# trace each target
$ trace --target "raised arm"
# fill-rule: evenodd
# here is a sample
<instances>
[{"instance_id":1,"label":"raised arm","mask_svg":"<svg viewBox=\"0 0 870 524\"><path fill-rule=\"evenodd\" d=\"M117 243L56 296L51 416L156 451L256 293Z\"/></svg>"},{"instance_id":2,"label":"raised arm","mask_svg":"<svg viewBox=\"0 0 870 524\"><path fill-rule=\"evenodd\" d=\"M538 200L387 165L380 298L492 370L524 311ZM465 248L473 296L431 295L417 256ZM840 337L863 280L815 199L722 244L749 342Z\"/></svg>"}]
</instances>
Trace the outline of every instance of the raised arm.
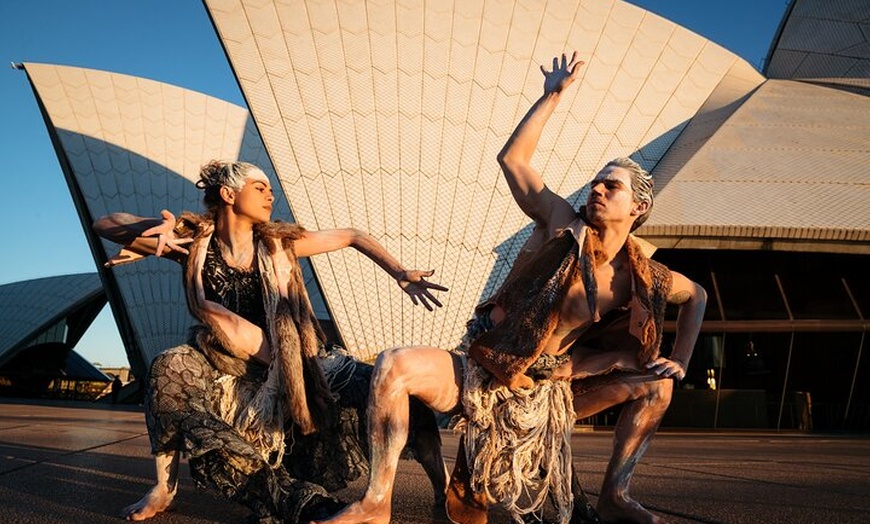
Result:
<instances>
[{"instance_id":1,"label":"raised arm","mask_svg":"<svg viewBox=\"0 0 870 524\"><path fill-rule=\"evenodd\" d=\"M424 280L434 274L434 270L425 271L419 270L406 270L372 235L357 229L347 228L341 229L314 231L306 231L303 236L295 241L295 251L297 257L303 257L326 253L352 246L373 261L396 281L403 291L408 294L415 305L419 302L428 310L433 311L431 303L438 307L443 305L429 290L447 291L446 287Z\"/></svg>"},{"instance_id":2,"label":"raised arm","mask_svg":"<svg viewBox=\"0 0 870 524\"><path fill-rule=\"evenodd\" d=\"M193 240L189 238L178 238L175 234L174 230L176 222L175 217L170 211L162 210L160 218L152 218L140 217L127 213L115 213L101 217L95 221L92 227L102 237L123 246L120 252L109 260L106 265L110 267L136 261L148 255L164 256L178 262L189 253L184 246Z\"/></svg>"},{"instance_id":3,"label":"raised arm","mask_svg":"<svg viewBox=\"0 0 870 524\"><path fill-rule=\"evenodd\" d=\"M548 71L541 65L541 70L545 78L543 96L537 100L520 122L498 155L498 160L513 196L519 206L525 214L535 221L538 227L555 228L564 226L574 218L574 211L568 202L548 188L544 183L541 176L531 165L531 161L544 127L560 100L563 90L573 83L583 62L577 60L577 53L573 52L570 62L564 53L559 61L559 57L553 58L553 71Z\"/></svg>"},{"instance_id":4,"label":"raised arm","mask_svg":"<svg viewBox=\"0 0 870 524\"><path fill-rule=\"evenodd\" d=\"M685 376L700 330L706 306L707 295L703 287L677 272L672 272L673 282L668 302L679 306L674 346L669 358L661 357L647 364L647 368L662 376L671 377L682 380Z\"/></svg>"}]
</instances>

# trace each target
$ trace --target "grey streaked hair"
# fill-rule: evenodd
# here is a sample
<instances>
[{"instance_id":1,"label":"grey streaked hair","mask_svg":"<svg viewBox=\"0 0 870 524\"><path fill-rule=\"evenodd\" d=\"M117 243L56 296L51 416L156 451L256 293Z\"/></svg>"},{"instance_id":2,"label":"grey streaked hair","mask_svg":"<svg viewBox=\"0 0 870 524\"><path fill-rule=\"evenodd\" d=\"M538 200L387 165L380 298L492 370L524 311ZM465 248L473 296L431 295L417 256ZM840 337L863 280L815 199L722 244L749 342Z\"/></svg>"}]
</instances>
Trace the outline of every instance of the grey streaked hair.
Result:
<instances>
[{"instance_id":1,"label":"grey streaked hair","mask_svg":"<svg viewBox=\"0 0 870 524\"><path fill-rule=\"evenodd\" d=\"M635 161L627 157L618 157L608 162L604 167L619 167L629 171L631 178L631 187L634 196L633 198L635 203L648 202L649 206L645 213L637 217L631 227L631 232L640 227L648 218L652 210L654 202L654 181L651 175Z\"/></svg>"},{"instance_id":2,"label":"grey streaked hair","mask_svg":"<svg viewBox=\"0 0 870 524\"><path fill-rule=\"evenodd\" d=\"M209 212L215 213L223 201L220 195L220 188L225 186L237 191L241 190L244 186L245 180L252 170L258 170L257 166L244 162L233 162L217 160L213 160L202 166L200 173L200 180L196 182L196 187L204 191L203 202Z\"/></svg>"}]
</instances>

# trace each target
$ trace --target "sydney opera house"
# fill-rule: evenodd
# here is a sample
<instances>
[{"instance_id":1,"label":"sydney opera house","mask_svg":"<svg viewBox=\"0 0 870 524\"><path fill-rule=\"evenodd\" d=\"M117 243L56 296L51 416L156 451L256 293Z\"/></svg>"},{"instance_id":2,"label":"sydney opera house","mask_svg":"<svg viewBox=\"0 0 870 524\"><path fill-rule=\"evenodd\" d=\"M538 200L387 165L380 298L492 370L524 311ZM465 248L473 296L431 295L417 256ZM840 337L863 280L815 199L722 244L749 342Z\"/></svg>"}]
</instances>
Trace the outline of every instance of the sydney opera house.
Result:
<instances>
[{"instance_id":1,"label":"sydney opera house","mask_svg":"<svg viewBox=\"0 0 870 524\"><path fill-rule=\"evenodd\" d=\"M532 226L514 203L494 158L514 127L541 92L539 65L561 51L576 49L588 64L550 121L533 160L550 188L575 203L585 200L584 185L609 158L629 155L655 176L656 204L650 219L636 234L657 247L654 257L702 284L710 295L702 333L686 380L681 385L665 423L671 427L869 430L870 421L870 342L866 341L870 305L870 105L870 4L856 0L791 0L761 72L728 50L666 19L621 0L415 2L404 0L205 0L206 7L246 101L248 109L178 87L112 72L36 63L24 64L99 271L100 289L110 305L135 374L141 377L156 354L185 340L190 325L178 266L155 259L106 270L102 265L118 248L98 238L89 226L97 216L121 210L140 215L202 208L193 181L202 162L214 158L242 159L263 166L278 194L275 216L313 229L354 226L368 231L409 267L436 269L437 281L451 288L437 313L413 307L391 280L353 249L312 258L304 270L315 310L332 339L366 360L388 347L411 344L457 345L473 307L500 284ZM0 368L31 343L13 332L0 346ZM81 282L78 293L89 295L93 283ZM611 419L606 412L591 423L607 425ZM672 341L674 315L665 327Z\"/></svg>"}]
</instances>

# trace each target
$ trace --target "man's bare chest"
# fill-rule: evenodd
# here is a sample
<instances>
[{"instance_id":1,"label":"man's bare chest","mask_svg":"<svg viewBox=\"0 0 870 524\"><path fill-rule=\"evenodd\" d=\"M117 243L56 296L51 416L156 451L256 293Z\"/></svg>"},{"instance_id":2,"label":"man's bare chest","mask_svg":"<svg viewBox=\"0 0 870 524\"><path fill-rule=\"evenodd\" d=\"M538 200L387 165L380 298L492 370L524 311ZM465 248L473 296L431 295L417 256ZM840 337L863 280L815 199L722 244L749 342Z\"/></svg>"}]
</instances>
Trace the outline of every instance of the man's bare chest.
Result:
<instances>
[{"instance_id":1,"label":"man's bare chest","mask_svg":"<svg viewBox=\"0 0 870 524\"><path fill-rule=\"evenodd\" d=\"M629 303L631 296L631 281L630 272L625 264L618 268L606 264L594 271L597 290L594 300L590 301L585 287L581 279L576 279L568 289L560 311L560 315L557 330L564 333L584 328L593 320L595 312L590 310L590 303L594 305L599 315L603 315L613 309L625 306Z\"/></svg>"}]
</instances>

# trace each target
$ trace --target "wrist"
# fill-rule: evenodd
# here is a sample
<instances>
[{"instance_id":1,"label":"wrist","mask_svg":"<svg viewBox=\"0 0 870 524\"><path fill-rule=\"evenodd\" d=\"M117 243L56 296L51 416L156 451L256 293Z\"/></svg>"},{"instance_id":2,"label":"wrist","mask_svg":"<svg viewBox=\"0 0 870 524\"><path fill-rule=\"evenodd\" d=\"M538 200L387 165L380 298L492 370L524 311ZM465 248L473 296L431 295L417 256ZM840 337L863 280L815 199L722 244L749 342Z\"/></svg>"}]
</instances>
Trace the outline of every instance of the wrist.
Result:
<instances>
[{"instance_id":1,"label":"wrist","mask_svg":"<svg viewBox=\"0 0 870 524\"><path fill-rule=\"evenodd\" d=\"M561 98L561 91L550 90L552 91L545 91L542 99L546 102L558 103Z\"/></svg>"},{"instance_id":2,"label":"wrist","mask_svg":"<svg viewBox=\"0 0 870 524\"><path fill-rule=\"evenodd\" d=\"M668 359L680 365L684 371L687 369L687 365L688 363L686 359L679 357L673 356Z\"/></svg>"}]
</instances>

